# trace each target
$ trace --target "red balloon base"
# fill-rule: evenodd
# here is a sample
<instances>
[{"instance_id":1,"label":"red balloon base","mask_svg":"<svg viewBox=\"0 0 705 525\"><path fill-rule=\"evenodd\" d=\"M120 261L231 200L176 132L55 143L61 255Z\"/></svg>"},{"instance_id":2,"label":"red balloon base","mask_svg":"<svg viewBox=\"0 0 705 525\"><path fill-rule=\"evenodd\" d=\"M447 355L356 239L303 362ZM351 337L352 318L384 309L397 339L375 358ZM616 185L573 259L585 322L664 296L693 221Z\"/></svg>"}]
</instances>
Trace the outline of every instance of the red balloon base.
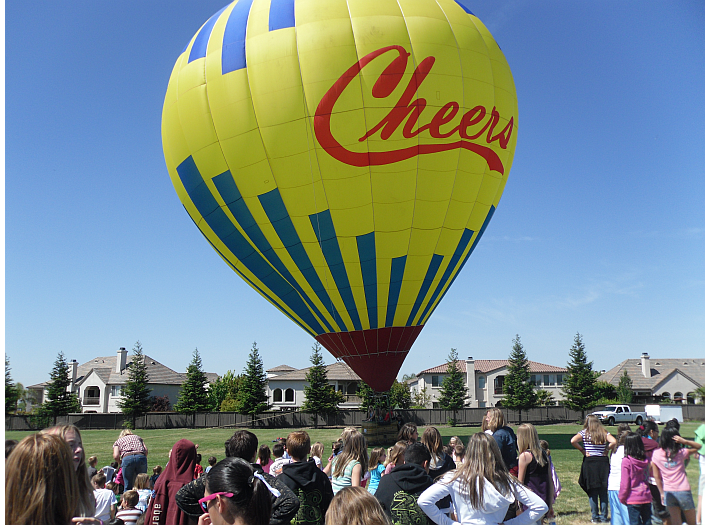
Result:
<instances>
[{"instance_id":1,"label":"red balloon base","mask_svg":"<svg viewBox=\"0 0 705 525\"><path fill-rule=\"evenodd\" d=\"M424 326L420 326L391 327L348 332L329 333L318 335L315 339L334 356L343 360L376 392L389 391L399 371L406 356Z\"/></svg>"}]
</instances>

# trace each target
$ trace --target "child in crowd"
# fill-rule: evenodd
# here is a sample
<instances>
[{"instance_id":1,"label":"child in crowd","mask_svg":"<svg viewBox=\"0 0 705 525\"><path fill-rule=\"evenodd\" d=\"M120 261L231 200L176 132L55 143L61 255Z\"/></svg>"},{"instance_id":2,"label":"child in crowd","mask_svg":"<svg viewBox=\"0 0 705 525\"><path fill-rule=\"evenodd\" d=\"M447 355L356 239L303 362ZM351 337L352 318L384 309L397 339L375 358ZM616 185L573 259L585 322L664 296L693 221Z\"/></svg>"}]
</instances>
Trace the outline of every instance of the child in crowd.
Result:
<instances>
[{"instance_id":1,"label":"child in crowd","mask_svg":"<svg viewBox=\"0 0 705 525\"><path fill-rule=\"evenodd\" d=\"M380 504L370 493L360 487L348 487L341 490L333 500L326 514L325 525L389 525L390 522Z\"/></svg>"},{"instance_id":2,"label":"child in crowd","mask_svg":"<svg viewBox=\"0 0 705 525\"><path fill-rule=\"evenodd\" d=\"M367 471L369 459L368 457L366 440L363 434L357 432L348 437L344 442L343 451L333 459L331 467L333 492L338 493L342 488L352 486L361 486L362 478Z\"/></svg>"},{"instance_id":3,"label":"child in crowd","mask_svg":"<svg viewBox=\"0 0 705 525\"><path fill-rule=\"evenodd\" d=\"M617 447L612 453L610 457L610 468L608 480L608 497L611 510L611 525L629 525L630 522L628 509L625 503L620 502L619 495L621 484L622 463L624 458L625 452L624 444L626 437L629 432L629 426L621 423L617 435ZM626 425L626 430L622 428L622 425Z\"/></svg>"},{"instance_id":4,"label":"child in crowd","mask_svg":"<svg viewBox=\"0 0 705 525\"><path fill-rule=\"evenodd\" d=\"M511 475L503 460L499 447L493 437L481 432L473 435L470 439L466 452L466 459L460 469L446 473L440 481L432 485L419 496L418 505L431 521L439 525L486 523L499 523L503 521L509 507L517 500L523 505L525 510L516 520L517 523L535 523L547 512L548 506L542 499L520 483ZM448 496L452 497L456 519L452 520L437 507L435 503Z\"/></svg>"},{"instance_id":5,"label":"child in crowd","mask_svg":"<svg viewBox=\"0 0 705 525\"><path fill-rule=\"evenodd\" d=\"M272 448L272 453L275 458L269 469L269 473L274 476L281 474L283 465L290 463L291 459L284 458L285 446L281 442L277 442Z\"/></svg>"},{"instance_id":6,"label":"child in crowd","mask_svg":"<svg viewBox=\"0 0 705 525\"><path fill-rule=\"evenodd\" d=\"M649 464L641 438L638 434L628 431L620 441L624 441L623 450L624 456L621 462L621 472L619 494L619 501L628 507L628 524L633 525L651 525L651 493L647 484ZM612 509L613 517L615 513L614 505Z\"/></svg>"},{"instance_id":7,"label":"child in crowd","mask_svg":"<svg viewBox=\"0 0 705 525\"><path fill-rule=\"evenodd\" d=\"M194 479L196 479L202 476L204 472L204 470L200 463L201 463L202 459L202 455L200 454L196 454L196 464L194 470Z\"/></svg>"},{"instance_id":8,"label":"child in crowd","mask_svg":"<svg viewBox=\"0 0 705 525\"><path fill-rule=\"evenodd\" d=\"M548 455L540 445L537 429L530 423L519 425L517 432L517 440L519 455L519 464L518 479L544 501L548 507L547 517L553 517L552 505L554 500L554 489L550 469L550 463Z\"/></svg>"},{"instance_id":9,"label":"child in crowd","mask_svg":"<svg viewBox=\"0 0 705 525\"><path fill-rule=\"evenodd\" d=\"M667 424L660 436L659 443L659 448L654 451L652 457L656 482L664 502L670 514L671 523L679 523L681 510L685 516L688 525L696 525L695 505L693 500L690 486L685 471L685 464L692 454L696 454L701 447L699 443L681 437L677 428Z\"/></svg>"},{"instance_id":10,"label":"child in crowd","mask_svg":"<svg viewBox=\"0 0 705 525\"><path fill-rule=\"evenodd\" d=\"M97 467L96 469L97 461L97 456L92 456L88 458L88 469L87 467L89 479L92 479L93 476L97 474Z\"/></svg>"},{"instance_id":11,"label":"child in crowd","mask_svg":"<svg viewBox=\"0 0 705 525\"><path fill-rule=\"evenodd\" d=\"M387 475L394 469L397 464L404 464L404 452L407 447L407 441L399 441L390 448L385 465L385 470L383 475Z\"/></svg>"},{"instance_id":12,"label":"child in crowd","mask_svg":"<svg viewBox=\"0 0 705 525\"><path fill-rule=\"evenodd\" d=\"M453 456L456 468L460 468L461 464L463 463L465 452L465 448L462 442L457 442L454 448Z\"/></svg>"},{"instance_id":13,"label":"child in crowd","mask_svg":"<svg viewBox=\"0 0 705 525\"><path fill-rule=\"evenodd\" d=\"M139 500L135 506L143 512L147 509L150 499L152 495L152 490L149 489L149 477L147 473L141 473L136 476L134 485L136 490L138 494Z\"/></svg>"},{"instance_id":14,"label":"child in crowd","mask_svg":"<svg viewBox=\"0 0 705 525\"><path fill-rule=\"evenodd\" d=\"M311 456L314 461L319 469L323 469L322 462L322 458L324 451L324 446L321 442L317 442L312 445L311 452Z\"/></svg>"},{"instance_id":15,"label":"child in crowd","mask_svg":"<svg viewBox=\"0 0 705 525\"><path fill-rule=\"evenodd\" d=\"M122 495L121 509L116 513L116 518L123 520L124 525L135 525L138 518L142 515L143 511L135 507L139 501L139 493L135 490L128 490Z\"/></svg>"},{"instance_id":16,"label":"child in crowd","mask_svg":"<svg viewBox=\"0 0 705 525\"><path fill-rule=\"evenodd\" d=\"M108 483L112 482L116 472L118 468L118 463L113 461L110 465L106 466L101 469L105 475L106 477L106 483Z\"/></svg>"},{"instance_id":17,"label":"child in crowd","mask_svg":"<svg viewBox=\"0 0 705 525\"><path fill-rule=\"evenodd\" d=\"M385 449L382 447L374 448L370 456L370 466L369 464L370 480L367 489L370 493L374 495L379 485L380 480L385 468L384 462L386 459Z\"/></svg>"},{"instance_id":18,"label":"child in crowd","mask_svg":"<svg viewBox=\"0 0 705 525\"><path fill-rule=\"evenodd\" d=\"M162 466L160 465L156 465L153 469L153 474L150 478L150 488L154 489L154 487L158 478L162 471Z\"/></svg>"},{"instance_id":19,"label":"child in crowd","mask_svg":"<svg viewBox=\"0 0 705 525\"><path fill-rule=\"evenodd\" d=\"M328 478L316 465L314 461L307 459L311 446L309 434L303 431L289 433L286 443L286 448L291 458L291 462L282 466L282 471L278 478L298 496L300 503L298 513L293 523L313 525L324 525L324 517L333 497L333 493L331 483Z\"/></svg>"},{"instance_id":20,"label":"child in crowd","mask_svg":"<svg viewBox=\"0 0 705 525\"><path fill-rule=\"evenodd\" d=\"M209 466L205 468L205 473L208 473L217 462L217 458L214 456L210 456L208 459Z\"/></svg>"},{"instance_id":21,"label":"child in crowd","mask_svg":"<svg viewBox=\"0 0 705 525\"><path fill-rule=\"evenodd\" d=\"M551 458L551 453L548 441L544 440L540 440L541 447L546 453L549 459L550 464L551 474L554 486L554 504L557 497L558 497L561 491L562 487Z\"/></svg>"},{"instance_id":22,"label":"child in crowd","mask_svg":"<svg viewBox=\"0 0 705 525\"><path fill-rule=\"evenodd\" d=\"M113 491L106 488L106 478L104 473L100 472L93 477L92 481L94 488L94 494L96 505L95 517L105 522L109 521L115 517L117 502L117 498Z\"/></svg>"},{"instance_id":23,"label":"child in crowd","mask_svg":"<svg viewBox=\"0 0 705 525\"><path fill-rule=\"evenodd\" d=\"M117 470L113 479L114 484L116 485L118 490L117 494L122 494L124 491L124 485L125 487L123 472L121 465L117 469Z\"/></svg>"},{"instance_id":24,"label":"child in crowd","mask_svg":"<svg viewBox=\"0 0 705 525\"><path fill-rule=\"evenodd\" d=\"M262 443L258 450L258 455L256 463L262 466L264 473L270 473L270 469L273 462L271 458L271 451L268 445Z\"/></svg>"}]
</instances>

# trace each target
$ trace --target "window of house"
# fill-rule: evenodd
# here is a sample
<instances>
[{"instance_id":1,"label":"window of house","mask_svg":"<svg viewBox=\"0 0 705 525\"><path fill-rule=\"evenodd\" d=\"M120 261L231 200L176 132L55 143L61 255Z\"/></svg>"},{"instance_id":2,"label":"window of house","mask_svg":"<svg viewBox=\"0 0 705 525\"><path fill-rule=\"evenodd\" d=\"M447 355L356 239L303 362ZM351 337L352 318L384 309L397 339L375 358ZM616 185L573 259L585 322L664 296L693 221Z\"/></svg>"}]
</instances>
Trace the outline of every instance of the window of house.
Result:
<instances>
[{"instance_id":1,"label":"window of house","mask_svg":"<svg viewBox=\"0 0 705 525\"><path fill-rule=\"evenodd\" d=\"M563 374L557 374L556 377L556 384L559 385L563 385Z\"/></svg>"},{"instance_id":2,"label":"window of house","mask_svg":"<svg viewBox=\"0 0 705 525\"><path fill-rule=\"evenodd\" d=\"M294 402L294 391L292 388L288 388L285 392L285 402Z\"/></svg>"},{"instance_id":3,"label":"window of house","mask_svg":"<svg viewBox=\"0 0 705 525\"><path fill-rule=\"evenodd\" d=\"M437 409L441 408L440 407L440 404L437 402L433 402L432 404L432 408Z\"/></svg>"},{"instance_id":4,"label":"window of house","mask_svg":"<svg viewBox=\"0 0 705 525\"><path fill-rule=\"evenodd\" d=\"M479 401L478 404L479 404L479 408L486 408L486 402L484 401Z\"/></svg>"},{"instance_id":5,"label":"window of house","mask_svg":"<svg viewBox=\"0 0 705 525\"><path fill-rule=\"evenodd\" d=\"M276 402L281 402L282 400L282 390L278 388L273 391L273 400L276 404Z\"/></svg>"},{"instance_id":6,"label":"window of house","mask_svg":"<svg viewBox=\"0 0 705 525\"><path fill-rule=\"evenodd\" d=\"M540 386L541 384L541 376L539 375L532 374L530 377L530 384L534 386Z\"/></svg>"},{"instance_id":7,"label":"window of house","mask_svg":"<svg viewBox=\"0 0 705 525\"><path fill-rule=\"evenodd\" d=\"M435 375L433 376L432 377L432 387L440 387L442 384L443 380L443 376Z\"/></svg>"},{"instance_id":8,"label":"window of house","mask_svg":"<svg viewBox=\"0 0 705 525\"><path fill-rule=\"evenodd\" d=\"M683 396L682 392L675 392L674 397L674 401L682 402L680 401L682 401L684 396Z\"/></svg>"},{"instance_id":9,"label":"window of house","mask_svg":"<svg viewBox=\"0 0 705 525\"><path fill-rule=\"evenodd\" d=\"M486 387L486 377L484 376L478 376L478 388L483 389Z\"/></svg>"},{"instance_id":10,"label":"window of house","mask_svg":"<svg viewBox=\"0 0 705 525\"><path fill-rule=\"evenodd\" d=\"M666 399L670 399L671 396L669 392L663 392L661 395L662 398Z\"/></svg>"},{"instance_id":11,"label":"window of house","mask_svg":"<svg viewBox=\"0 0 705 525\"><path fill-rule=\"evenodd\" d=\"M121 396L122 385L112 385L111 388L111 396L116 397Z\"/></svg>"},{"instance_id":12,"label":"window of house","mask_svg":"<svg viewBox=\"0 0 705 525\"><path fill-rule=\"evenodd\" d=\"M503 388L505 376L497 376L494 380L494 391L495 395L503 395Z\"/></svg>"}]
</instances>

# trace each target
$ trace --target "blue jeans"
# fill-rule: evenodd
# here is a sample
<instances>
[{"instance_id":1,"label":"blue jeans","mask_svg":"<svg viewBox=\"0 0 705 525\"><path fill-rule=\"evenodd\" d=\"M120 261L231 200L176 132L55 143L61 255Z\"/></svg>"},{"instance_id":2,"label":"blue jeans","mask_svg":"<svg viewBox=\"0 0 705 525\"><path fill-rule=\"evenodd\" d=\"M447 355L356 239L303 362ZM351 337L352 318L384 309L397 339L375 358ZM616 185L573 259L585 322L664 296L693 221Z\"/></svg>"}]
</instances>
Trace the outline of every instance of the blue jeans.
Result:
<instances>
[{"instance_id":1,"label":"blue jeans","mask_svg":"<svg viewBox=\"0 0 705 525\"><path fill-rule=\"evenodd\" d=\"M651 506L650 502L645 504L627 505L629 515L630 525L651 525Z\"/></svg>"},{"instance_id":2,"label":"blue jeans","mask_svg":"<svg viewBox=\"0 0 705 525\"><path fill-rule=\"evenodd\" d=\"M619 501L617 489L608 491L609 497L609 501L611 512L611 525L630 525L630 518L629 518L627 506L623 504Z\"/></svg>"},{"instance_id":3,"label":"blue jeans","mask_svg":"<svg viewBox=\"0 0 705 525\"><path fill-rule=\"evenodd\" d=\"M125 456L122 460L122 470L125 486L125 490L129 490L133 488L135 478L138 473L147 473L148 463L145 455L140 454L136 455Z\"/></svg>"},{"instance_id":4,"label":"blue jeans","mask_svg":"<svg viewBox=\"0 0 705 525\"><path fill-rule=\"evenodd\" d=\"M592 518L595 521L608 522L608 491L606 487L599 489L590 489L588 493L589 500ZM598 498L599 500L599 506L598 503Z\"/></svg>"}]
</instances>

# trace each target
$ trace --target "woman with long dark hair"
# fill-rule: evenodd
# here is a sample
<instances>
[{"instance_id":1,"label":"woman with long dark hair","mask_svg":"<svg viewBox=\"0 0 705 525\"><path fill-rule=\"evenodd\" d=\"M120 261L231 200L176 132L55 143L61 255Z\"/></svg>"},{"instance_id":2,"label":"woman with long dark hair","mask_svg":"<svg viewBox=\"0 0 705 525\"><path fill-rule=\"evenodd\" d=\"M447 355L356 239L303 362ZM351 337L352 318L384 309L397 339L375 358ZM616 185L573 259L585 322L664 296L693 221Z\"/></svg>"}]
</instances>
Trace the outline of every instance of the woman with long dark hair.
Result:
<instances>
[{"instance_id":1,"label":"woman with long dark hair","mask_svg":"<svg viewBox=\"0 0 705 525\"><path fill-rule=\"evenodd\" d=\"M205 496L198 501L205 513L199 519L199 525L221 525L238 523L249 525L269 525L272 509L272 501L270 492L278 497L280 492L268 485L263 476L246 461L240 458L228 457L217 463L209 472L205 479Z\"/></svg>"}]
</instances>

